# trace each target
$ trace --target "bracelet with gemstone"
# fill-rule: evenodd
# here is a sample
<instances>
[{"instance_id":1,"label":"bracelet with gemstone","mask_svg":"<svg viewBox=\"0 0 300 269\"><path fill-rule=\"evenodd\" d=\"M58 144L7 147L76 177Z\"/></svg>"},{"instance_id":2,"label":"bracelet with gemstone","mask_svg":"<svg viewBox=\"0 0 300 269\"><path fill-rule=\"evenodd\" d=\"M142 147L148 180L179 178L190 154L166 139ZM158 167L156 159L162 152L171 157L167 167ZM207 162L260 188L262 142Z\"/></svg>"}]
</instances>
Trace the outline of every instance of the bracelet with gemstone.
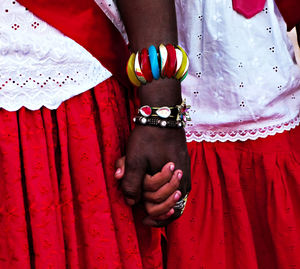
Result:
<instances>
[{"instance_id":1,"label":"bracelet with gemstone","mask_svg":"<svg viewBox=\"0 0 300 269\"><path fill-rule=\"evenodd\" d=\"M186 101L184 100L180 105L176 105L171 107L166 106L158 107L152 107L148 105L141 106L138 110L138 115L133 119L136 124L144 125L148 125L161 127L180 128L186 126L186 122L191 120L188 110L189 110L190 106L186 105Z\"/></svg>"},{"instance_id":2,"label":"bracelet with gemstone","mask_svg":"<svg viewBox=\"0 0 300 269\"><path fill-rule=\"evenodd\" d=\"M178 121L174 119L164 119L157 117L148 117L136 116L132 119L135 124L142 125L154 126L158 127L167 128L180 128L184 127L184 122L180 120L181 121Z\"/></svg>"}]
</instances>

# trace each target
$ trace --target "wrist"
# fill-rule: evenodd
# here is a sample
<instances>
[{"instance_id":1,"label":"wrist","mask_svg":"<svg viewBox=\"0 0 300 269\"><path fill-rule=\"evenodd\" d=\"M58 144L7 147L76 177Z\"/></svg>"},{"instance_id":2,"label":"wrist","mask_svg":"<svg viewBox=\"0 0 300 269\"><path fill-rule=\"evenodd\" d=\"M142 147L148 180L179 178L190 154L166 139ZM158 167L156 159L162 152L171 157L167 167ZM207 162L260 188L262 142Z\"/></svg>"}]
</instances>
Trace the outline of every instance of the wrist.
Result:
<instances>
[{"instance_id":1,"label":"wrist","mask_svg":"<svg viewBox=\"0 0 300 269\"><path fill-rule=\"evenodd\" d=\"M143 85L139 88L139 94L141 105L158 106L172 106L176 105L181 104L182 100L181 93L181 87L180 82L174 79L169 79L162 79L155 81L153 81L149 84Z\"/></svg>"}]
</instances>

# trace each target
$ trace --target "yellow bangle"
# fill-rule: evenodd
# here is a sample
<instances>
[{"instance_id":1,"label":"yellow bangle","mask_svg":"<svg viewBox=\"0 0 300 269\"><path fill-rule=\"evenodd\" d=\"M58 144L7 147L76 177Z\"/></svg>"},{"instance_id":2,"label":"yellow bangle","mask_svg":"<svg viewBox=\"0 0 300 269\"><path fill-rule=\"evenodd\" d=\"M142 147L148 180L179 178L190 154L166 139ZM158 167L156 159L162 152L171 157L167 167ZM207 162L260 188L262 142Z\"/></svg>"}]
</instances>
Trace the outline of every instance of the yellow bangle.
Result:
<instances>
[{"instance_id":1,"label":"yellow bangle","mask_svg":"<svg viewBox=\"0 0 300 269\"><path fill-rule=\"evenodd\" d=\"M134 86L139 87L141 86L141 82L137 79L134 69L135 57L136 56L135 53L132 53L128 61L126 70L127 72L128 77L131 82Z\"/></svg>"},{"instance_id":2,"label":"yellow bangle","mask_svg":"<svg viewBox=\"0 0 300 269\"><path fill-rule=\"evenodd\" d=\"M182 62L181 66L178 71L175 75L175 78L179 80L185 75L188 69L189 65L189 61L187 55L183 49L179 46L176 46L181 50L182 54Z\"/></svg>"},{"instance_id":3,"label":"yellow bangle","mask_svg":"<svg viewBox=\"0 0 300 269\"><path fill-rule=\"evenodd\" d=\"M181 50L179 48L175 47L176 55L177 63L174 78L175 76L179 70L182 64L183 54Z\"/></svg>"}]
</instances>

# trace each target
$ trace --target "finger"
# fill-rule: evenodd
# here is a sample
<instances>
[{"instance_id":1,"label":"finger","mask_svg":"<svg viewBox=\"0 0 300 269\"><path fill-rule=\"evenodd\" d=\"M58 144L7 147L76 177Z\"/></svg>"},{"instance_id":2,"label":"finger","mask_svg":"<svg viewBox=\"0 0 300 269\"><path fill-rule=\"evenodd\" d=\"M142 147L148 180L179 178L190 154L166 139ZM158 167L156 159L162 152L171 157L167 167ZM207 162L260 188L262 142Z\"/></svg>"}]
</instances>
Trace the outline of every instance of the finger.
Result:
<instances>
[{"instance_id":1,"label":"finger","mask_svg":"<svg viewBox=\"0 0 300 269\"><path fill-rule=\"evenodd\" d=\"M145 209L149 216L153 217L157 217L164 214L168 213L175 205L178 200L179 202L179 200L181 196L181 192L177 190L166 200L162 203L158 204L151 203L149 202L145 202Z\"/></svg>"},{"instance_id":2,"label":"finger","mask_svg":"<svg viewBox=\"0 0 300 269\"><path fill-rule=\"evenodd\" d=\"M149 192L145 191L143 194L144 200L146 200L148 202L157 203L155 204L161 203L164 201L178 189L180 185L180 183L182 176L183 175L181 170L176 170L172 176L171 180L167 183L162 186L161 188L154 192Z\"/></svg>"},{"instance_id":3,"label":"finger","mask_svg":"<svg viewBox=\"0 0 300 269\"><path fill-rule=\"evenodd\" d=\"M170 180L173 174L175 167L174 163L173 162L169 162L162 168L161 172L159 172L152 176L146 175L143 186L144 191L152 191L152 192L156 191L162 186Z\"/></svg>"},{"instance_id":4,"label":"finger","mask_svg":"<svg viewBox=\"0 0 300 269\"><path fill-rule=\"evenodd\" d=\"M174 208L171 208L168 212L159 216L153 218L153 219L158 220L165 220L171 217L175 212Z\"/></svg>"},{"instance_id":5,"label":"finger","mask_svg":"<svg viewBox=\"0 0 300 269\"><path fill-rule=\"evenodd\" d=\"M168 219L160 220L151 218L153 217L148 216L144 218L142 222L143 222L144 225L146 225L154 227L162 227L166 226L172 222L172 221L176 219L176 218L171 217L173 216L166 218Z\"/></svg>"},{"instance_id":6,"label":"finger","mask_svg":"<svg viewBox=\"0 0 300 269\"><path fill-rule=\"evenodd\" d=\"M128 156L125 161L125 173L121 184L126 203L131 206L139 202L141 195L141 189L143 180L145 175L146 167L146 162L141 159L128 160Z\"/></svg>"},{"instance_id":7,"label":"finger","mask_svg":"<svg viewBox=\"0 0 300 269\"><path fill-rule=\"evenodd\" d=\"M115 166L116 170L115 171L115 175L114 173L115 178L119 180L124 176L125 170L125 156L124 156L120 158L116 161Z\"/></svg>"}]
</instances>

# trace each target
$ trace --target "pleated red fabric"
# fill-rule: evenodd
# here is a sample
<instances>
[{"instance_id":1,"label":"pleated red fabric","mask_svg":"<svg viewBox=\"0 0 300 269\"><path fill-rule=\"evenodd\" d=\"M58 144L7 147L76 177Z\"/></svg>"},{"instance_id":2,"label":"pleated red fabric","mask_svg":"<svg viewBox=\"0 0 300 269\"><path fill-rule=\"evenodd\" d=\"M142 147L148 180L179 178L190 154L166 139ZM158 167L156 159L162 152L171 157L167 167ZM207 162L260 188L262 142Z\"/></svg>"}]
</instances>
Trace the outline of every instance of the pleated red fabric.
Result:
<instances>
[{"instance_id":1,"label":"pleated red fabric","mask_svg":"<svg viewBox=\"0 0 300 269\"><path fill-rule=\"evenodd\" d=\"M182 269L186 268L197 269L275 269L300 268L300 133L300 126L294 130L254 141L238 142L219 142L211 143L207 142L199 143L193 142L188 144L192 163L192 188L185 211L182 217L168 227L167 231L168 249L168 268Z\"/></svg>"},{"instance_id":2,"label":"pleated red fabric","mask_svg":"<svg viewBox=\"0 0 300 269\"><path fill-rule=\"evenodd\" d=\"M129 123L127 118L126 97L125 91L113 77L102 83L93 89L70 99L62 104L57 110L51 111L45 108L35 111L30 111L24 108L16 112L10 112L0 109L0 263L0 269L51 268L55 269L72 268L90 269L99 268L161 268L160 232L141 225L140 221L133 219L131 208L126 205L114 176L114 163L124 152L125 142L129 133ZM149 245L149 241L137 241L136 224L139 228L139 232L147 234L154 244ZM152 256L152 260L144 259L143 251Z\"/></svg>"}]
</instances>

